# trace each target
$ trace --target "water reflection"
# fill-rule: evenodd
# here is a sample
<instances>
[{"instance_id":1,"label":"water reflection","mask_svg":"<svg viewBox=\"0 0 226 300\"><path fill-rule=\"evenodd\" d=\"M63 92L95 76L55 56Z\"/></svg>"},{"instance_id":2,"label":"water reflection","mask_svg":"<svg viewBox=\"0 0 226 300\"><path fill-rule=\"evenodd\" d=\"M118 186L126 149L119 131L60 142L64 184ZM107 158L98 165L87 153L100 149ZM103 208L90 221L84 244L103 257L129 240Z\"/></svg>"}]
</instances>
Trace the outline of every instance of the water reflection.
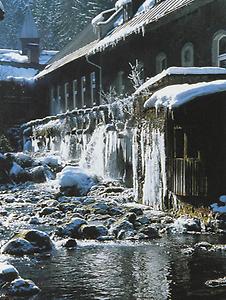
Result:
<instances>
[{"instance_id":1,"label":"water reflection","mask_svg":"<svg viewBox=\"0 0 226 300\"><path fill-rule=\"evenodd\" d=\"M211 290L204 285L206 280L225 276L226 267L223 255L210 257L212 258L203 257L199 258L184 254L181 248L192 244L202 238L186 237L177 237L170 239L163 239L159 242L155 242L144 244L90 244L83 243L75 251L68 251L59 249L53 257L49 258L19 259L11 258L10 262L16 266L22 276L33 280L43 291L34 299L38 300L85 299L89 300L94 299L114 299L131 300L136 299L163 300L174 299L178 300L185 299L203 299L222 300L226 298L226 291L220 290L219 292Z\"/></svg>"}]
</instances>

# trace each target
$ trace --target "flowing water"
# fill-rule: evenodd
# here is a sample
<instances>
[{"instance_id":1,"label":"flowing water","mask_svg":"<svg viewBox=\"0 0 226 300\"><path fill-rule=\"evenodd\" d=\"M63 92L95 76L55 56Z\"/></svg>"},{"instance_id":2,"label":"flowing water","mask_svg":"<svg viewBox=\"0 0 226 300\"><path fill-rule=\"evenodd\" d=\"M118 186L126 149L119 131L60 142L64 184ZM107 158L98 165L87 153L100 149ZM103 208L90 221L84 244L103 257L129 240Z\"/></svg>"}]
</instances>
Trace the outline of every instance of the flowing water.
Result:
<instances>
[{"instance_id":1,"label":"flowing water","mask_svg":"<svg viewBox=\"0 0 226 300\"><path fill-rule=\"evenodd\" d=\"M37 257L32 259L26 258L9 258L9 261L17 268L23 277L32 279L43 291L33 299L39 300L84 299L108 299L133 300L137 299L162 300L171 299L178 300L187 299L194 300L198 299L209 300L222 300L226 299L226 292L225 288L209 288L204 285L206 280L219 278L224 276L226 271L225 256L221 255L215 255L199 257L194 257L185 253L184 249L202 240L223 242L223 237L203 236L189 236L174 236L147 243L134 244L130 243L105 243L107 244L81 242L75 250L68 251L60 249L55 252L52 257Z\"/></svg>"}]
</instances>

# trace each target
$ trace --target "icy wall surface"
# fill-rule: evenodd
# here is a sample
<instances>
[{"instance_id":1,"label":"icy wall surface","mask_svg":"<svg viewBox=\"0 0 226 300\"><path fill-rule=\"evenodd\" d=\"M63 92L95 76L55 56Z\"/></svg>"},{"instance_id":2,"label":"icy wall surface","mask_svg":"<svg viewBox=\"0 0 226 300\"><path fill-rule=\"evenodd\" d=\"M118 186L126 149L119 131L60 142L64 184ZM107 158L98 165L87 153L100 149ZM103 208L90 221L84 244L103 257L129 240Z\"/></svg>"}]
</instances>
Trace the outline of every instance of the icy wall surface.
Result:
<instances>
[{"instance_id":1,"label":"icy wall surface","mask_svg":"<svg viewBox=\"0 0 226 300\"><path fill-rule=\"evenodd\" d=\"M67 163L72 163L88 171L101 178L118 180L122 181L128 186L133 188L136 200L144 203L159 209L163 208L162 201L165 195L166 187L164 135L163 131L153 126L149 120L144 118L142 120L135 108L134 99L130 96L129 98L118 100L111 104L95 107L91 109L79 110L30 122L25 125L24 136L24 146L27 151L27 145L31 145L31 150L35 152L42 151L42 152L59 153L63 160Z\"/></svg>"}]
</instances>

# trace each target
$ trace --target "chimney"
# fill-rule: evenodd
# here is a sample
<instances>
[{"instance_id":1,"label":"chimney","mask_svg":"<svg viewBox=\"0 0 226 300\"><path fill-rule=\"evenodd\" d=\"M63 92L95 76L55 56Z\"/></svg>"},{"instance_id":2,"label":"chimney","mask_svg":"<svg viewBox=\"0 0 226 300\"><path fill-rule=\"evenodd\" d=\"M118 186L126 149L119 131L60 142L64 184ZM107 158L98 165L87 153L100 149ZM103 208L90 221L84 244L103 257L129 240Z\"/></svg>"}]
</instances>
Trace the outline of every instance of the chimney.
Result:
<instances>
[{"instance_id":1,"label":"chimney","mask_svg":"<svg viewBox=\"0 0 226 300\"><path fill-rule=\"evenodd\" d=\"M30 55L32 57L39 53L40 37L39 38L37 27L34 21L33 16L31 10L29 6L27 6L23 25L20 37L22 49L22 54L24 55L28 55L30 52ZM35 54L31 54L34 50ZM38 47L38 51L37 49Z\"/></svg>"},{"instance_id":2,"label":"chimney","mask_svg":"<svg viewBox=\"0 0 226 300\"><path fill-rule=\"evenodd\" d=\"M28 59L28 63L33 64L39 64L39 59L40 53L39 48L39 44L31 43L30 42L27 46L28 53L27 51Z\"/></svg>"}]
</instances>

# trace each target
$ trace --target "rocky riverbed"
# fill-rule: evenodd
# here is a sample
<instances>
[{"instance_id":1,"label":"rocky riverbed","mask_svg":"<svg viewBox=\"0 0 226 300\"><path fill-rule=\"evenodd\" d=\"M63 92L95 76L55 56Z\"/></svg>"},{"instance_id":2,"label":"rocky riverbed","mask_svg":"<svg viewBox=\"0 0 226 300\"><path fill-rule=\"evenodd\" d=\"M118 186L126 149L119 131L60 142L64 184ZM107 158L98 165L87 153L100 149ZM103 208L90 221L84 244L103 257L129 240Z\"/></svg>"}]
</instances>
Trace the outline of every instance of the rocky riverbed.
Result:
<instances>
[{"instance_id":1,"label":"rocky riverbed","mask_svg":"<svg viewBox=\"0 0 226 300\"><path fill-rule=\"evenodd\" d=\"M168 213L154 210L149 207L135 203L132 190L125 187L118 181L104 181L74 166L63 165L58 157L34 157L20 153L1 155L1 177L2 183L0 187L0 224L2 263L0 270L0 276L3 294L16 295L31 295L41 292L34 282L21 278L21 274L8 263L8 256L18 256L51 255L60 249L75 249L81 241L94 240L100 243L127 241L136 244L143 241L150 242L163 239L167 236L182 234L198 235L211 233L224 235L226 231L226 221L225 214L210 214L208 221L186 215L177 216L173 213ZM189 255L203 255L215 253L226 254L226 245L222 244L218 245L202 242L182 250ZM225 280L218 280L220 286L225 285ZM211 287L211 281L206 283Z\"/></svg>"}]
</instances>

